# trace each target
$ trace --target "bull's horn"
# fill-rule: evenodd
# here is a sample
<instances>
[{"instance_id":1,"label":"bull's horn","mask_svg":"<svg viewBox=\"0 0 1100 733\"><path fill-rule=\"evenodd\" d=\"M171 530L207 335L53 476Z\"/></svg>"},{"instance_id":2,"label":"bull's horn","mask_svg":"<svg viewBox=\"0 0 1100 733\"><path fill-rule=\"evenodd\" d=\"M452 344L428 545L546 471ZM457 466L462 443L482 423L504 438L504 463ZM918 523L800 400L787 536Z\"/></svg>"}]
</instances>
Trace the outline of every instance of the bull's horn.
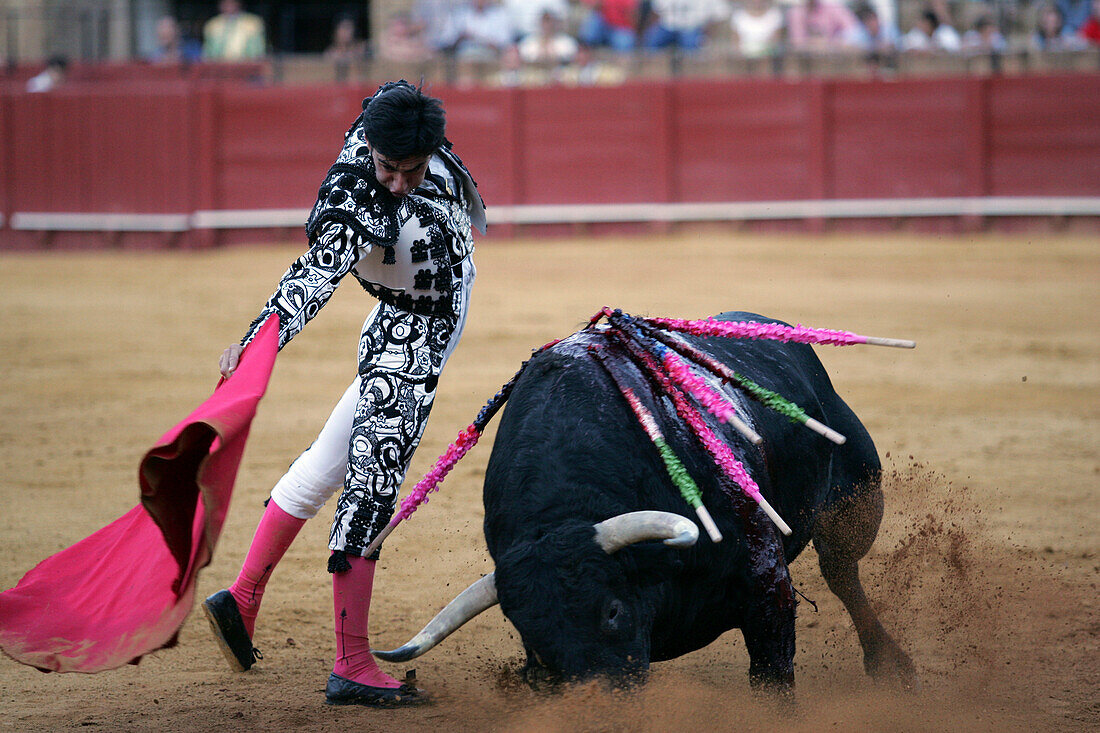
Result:
<instances>
[{"instance_id":1,"label":"bull's horn","mask_svg":"<svg viewBox=\"0 0 1100 733\"><path fill-rule=\"evenodd\" d=\"M494 573L490 573L476 581L456 597L443 609L415 636L401 647L389 651L371 650L374 655L384 660L394 662L404 662L422 655L475 616L499 602L495 585Z\"/></svg>"},{"instance_id":2,"label":"bull's horn","mask_svg":"<svg viewBox=\"0 0 1100 733\"><path fill-rule=\"evenodd\" d=\"M619 515L595 524L596 533L595 540L604 551L611 554L631 544L647 540L658 539L664 540L665 544L676 547L690 547L697 541L699 532L694 522L678 514L658 511L637 511Z\"/></svg>"}]
</instances>

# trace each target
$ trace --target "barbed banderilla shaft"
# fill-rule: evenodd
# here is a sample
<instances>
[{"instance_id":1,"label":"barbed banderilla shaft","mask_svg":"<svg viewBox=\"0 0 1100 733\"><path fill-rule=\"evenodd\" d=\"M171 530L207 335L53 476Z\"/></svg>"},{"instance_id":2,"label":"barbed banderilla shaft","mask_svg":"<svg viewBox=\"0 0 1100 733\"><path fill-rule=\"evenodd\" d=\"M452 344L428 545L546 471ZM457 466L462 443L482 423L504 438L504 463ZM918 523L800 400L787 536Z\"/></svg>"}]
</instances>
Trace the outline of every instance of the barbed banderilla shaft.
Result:
<instances>
[{"instance_id":1,"label":"barbed banderilla shaft","mask_svg":"<svg viewBox=\"0 0 1100 733\"><path fill-rule=\"evenodd\" d=\"M440 485L454 466L478 441L490 421L506 402L518 380L533 357L559 343L561 339L556 339L532 351L531 357L524 361L512 377L482 408L473 422L459 433L455 440L437 460L432 469L428 471L404 500L390 521L366 548L363 553L363 557L369 557L403 520L408 519L419 506L428 501L428 494L439 490Z\"/></svg>"},{"instance_id":2,"label":"barbed banderilla shaft","mask_svg":"<svg viewBox=\"0 0 1100 733\"><path fill-rule=\"evenodd\" d=\"M653 416L629 386L624 385L608 361L604 348L592 346L588 349L609 376L627 402L641 426L660 455L672 482L679 490L684 499L695 511L712 542L717 543L722 541L723 537L702 501L701 491L665 439Z\"/></svg>"},{"instance_id":3,"label":"barbed banderilla shaft","mask_svg":"<svg viewBox=\"0 0 1100 733\"><path fill-rule=\"evenodd\" d=\"M710 355L692 345L677 333L663 331L654 327L645 319L637 319L637 325L644 333L676 351L684 357L706 369L719 378L740 388L753 399L796 422L800 423L839 446L846 442L845 436L811 417L799 406L775 392L767 389L715 359Z\"/></svg>"},{"instance_id":4,"label":"barbed banderilla shaft","mask_svg":"<svg viewBox=\"0 0 1100 733\"><path fill-rule=\"evenodd\" d=\"M721 321L711 318L703 320L692 320L661 318L648 318L648 322L660 328L703 336L715 336L731 338L746 338L775 340L784 342L793 341L798 343L843 346L862 344L885 346L900 348L915 348L915 342L910 340L864 336L846 331L806 327L799 324L793 326L777 323L765 323L749 321Z\"/></svg>"},{"instance_id":5,"label":"barbed banderilla shaft","mask_svg":"<svg viewBox=\"0 0 1100 733\"><path fill-rule=\"evenodd\" d=\"M690 405L684 395L685 390L724 422L728 422L754 443L760 444L761 438L737 416L732 404L693 373L689 363L704 368L725 382L732 382L753 398L839 444L846 440L843 436L805 414L798 406L735 372L671 332L691 333L695 335L792 341L801 343L843 345L866 344L914 349L915 341L864 336L848 332L769 323L653 318L639 319L605 305L590 320L586 329L592 330L602 318L607 318L612 334L647 377L672 399L679 414L730 479L755 500L785 535L792 531L762 496L758 487L724 442L715 436L696 409ZM527 359L508 382L485 405L471 424L465 428L403 502L393 518L364 551L365 556L371 555L390 533L428 499L458 461L476 444L488 423L504 404L531 359ZM714 541L722 539L700 499L701 520ZM620 384L601 353L597 358L616 382ZM558 343L557 339L532 352L532 357ZM673 371L680 384L675 385L663 370ZM646 410L631 391L635 404ZM651 414L646 411L652 424L657 426Z\"/></svg>"},{"instance_id":6,"label":"barbed banderilla shaft","mask_svg":"<svg viewBox=\"0 0 1100 733\"><path fill-rule=\"evenodd\" d=\"M689 366L662 344L654 341L646 336L638 326L638 320L620 311L614 311L608 318L610 324L656 357L679 386L692 394L696 399L722 422L727 422L732 426L754 445L761 445L763 440L760 435L741 419L730 400L713 389L693 373Z\"/></svg>"},{"instance_id":7,"label":"barbed banderilla shaft","mask_svg":"<svg viewBox=\"0 0 1100 733\"><path fill-rule=\"evenodd\" d=\"M643 374L651 380L657 390L665 394L672 400L677 414L685 423L729 479L758 504L765 513L785 535L791 535L791 529L763 496L758 486L726 443L714 435L697 409L690 404L684 395L665 373L661 370L654 357L621 332L613 329L612 334L640 368Z\"/></svg>"}]
</instances>

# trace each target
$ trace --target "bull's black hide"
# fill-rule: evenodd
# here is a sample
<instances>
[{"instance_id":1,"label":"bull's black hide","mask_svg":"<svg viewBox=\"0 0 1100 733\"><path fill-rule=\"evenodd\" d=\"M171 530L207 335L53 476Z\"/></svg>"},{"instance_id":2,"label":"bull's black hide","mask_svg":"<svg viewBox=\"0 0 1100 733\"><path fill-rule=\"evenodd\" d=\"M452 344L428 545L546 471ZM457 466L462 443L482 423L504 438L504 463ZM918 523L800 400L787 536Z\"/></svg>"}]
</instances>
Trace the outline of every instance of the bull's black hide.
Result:
<instances>
[{"instance_id":1,"label":"bull's black hide","mask_svg":"<svg viewBox=\"0 0 1100 733\"><path fill-rule=\"evenodd\" d=\"M608 374L587 351L590 345L610 345L606 332L582 331L535 357L518 380L502 417L484 482L485 537L496 568L496 587L502 610L521 634L528 657L528 671L549 670L567 677L642 672L653 661L669 659L705 646L728 629L741 628L750 656L750 679L785 686L793 683L795 597L786 566L814 539L824 577L851 613L863 646L867 671L913 681L912 663L882 628L861 589L856 564L873 542L882 513L879 458L868 432L836 392L811 346L762 340L692 337L693 343L743 375L799 404L812 416L848 437L840 447L761 405L734 393L749 423L765 440L758 448L708 414L712 428L725 439L794 533L785 539L749 498L722 490L715 465L676 416L668 399L657 396L651 384L623 353L609 350L617 372L656 416L663 432L696 481L725 541L715 544L704 534L694 546L682 550L647 541L608 555L593 540L593 524L630 511L649 509L694 515L670 481L661 459ZM720 319L772 322L749 313L726 313Z\"/></svg>"}]
</instances>

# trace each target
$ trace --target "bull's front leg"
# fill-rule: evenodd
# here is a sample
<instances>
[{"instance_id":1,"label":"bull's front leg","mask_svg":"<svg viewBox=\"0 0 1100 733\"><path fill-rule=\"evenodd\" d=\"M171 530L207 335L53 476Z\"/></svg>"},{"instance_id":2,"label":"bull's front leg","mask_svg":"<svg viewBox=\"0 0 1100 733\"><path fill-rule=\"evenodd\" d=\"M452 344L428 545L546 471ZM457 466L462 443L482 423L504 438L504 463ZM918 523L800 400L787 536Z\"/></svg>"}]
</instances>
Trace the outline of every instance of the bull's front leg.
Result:
<instances>
[{"instance_id":1,"label":"bull's front leg","mask_svg":"<svg viewBox=\"0 0 1100 733\"><path fill-rule=\"evenodd\" d=\"M777 533L765 517L752 517L749 523L749 567L744 605L743 621L741 626L750 660L749 677L753 687L770 689L780 692L792 692L794 684L795 623L796 601L782 546Z\"/></svg>"}]
</instances>

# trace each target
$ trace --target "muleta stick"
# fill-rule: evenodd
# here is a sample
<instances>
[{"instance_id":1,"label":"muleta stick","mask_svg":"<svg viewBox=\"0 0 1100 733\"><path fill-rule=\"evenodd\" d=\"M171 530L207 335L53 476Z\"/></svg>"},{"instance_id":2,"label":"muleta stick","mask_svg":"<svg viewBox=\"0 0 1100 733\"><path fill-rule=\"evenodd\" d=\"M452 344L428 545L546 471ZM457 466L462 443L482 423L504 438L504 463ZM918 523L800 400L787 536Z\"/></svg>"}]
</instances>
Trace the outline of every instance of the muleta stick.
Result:
<instances>
[{"instance_id":1,"label":"muleta stick","mask_svg":"<svg viewBox=\"0 0 1100 733\"><path fill-rule=\"evenodd\" d=\"M641 402L632 389L621 382L602 349L593 346L589 351L611 378L627 402L642 427L662 458L670 478L688 504L692 506L712 541L716 543L721 542L723 538L708 510L704 506L699 488L665 439L652 414Z\"/></svg>"},{"instance_id":2,"label":"muleta stick","mask_svg":"<svg viewBox=\"0 0 1100 733\"><path fill-rule=\"evenodd\" d=\"M695 320L660 318L647 318L648 322L660 328L703 336L764 339L786 342L791 341L808 344L826 344L840 346L865 344L915 349L915 341L864 336L846 331L811 328L798 324L791 326L782 324L739 321Z\"/></svg>"},{"instance_id":3,"label":"muleta stick","mask_svg":"<svg viewBox=\"0 0 1100 733\"><path fill-rule=\"evenodd\" d=\"M717 438L706 424L698 410L692 407L683 394L661 370L654 357L617 329L612 334L644 373L672 400L677 413L689 427L727 477L756 502L783 534L790 535L792 530L763 496L758 486L724 441Z\"/></svg>"},{"instance_id":4,"label":"muleta stick","mask_svg":"<svg viewBox=\"0 0 1100 733\"><path fill-rule=\"evenodd\" d=\"M482 407L473 423L463 429L436 462L403 501L391 520L367 547L362 556L369 557L403 520L408 519L419 506L428 501L428 494L439 490L440 484L457 463L478 441L487 425L507 400L513 388L527 366L531 358L558 343L561 339L556 339L533 351L530 358L523 362L511 379Z\"/></svg>"},{"instance_id":5,"label":"muleta stick","mask_svg":"<svg viewBox=\"0 0 1100 733\"><path fill-rule=\"evenodd\" d=\"M708 370L724 381L731 382L743 390L755 400L816 432L838 445L846 443L846 437L808 415L801 407L778 394L761 386L752 380L734 371L711 356L693 346L676 333L666 332L650 327L647 319L636 319L636 323L643 332Z\"/></svg>"}]
</instances>

